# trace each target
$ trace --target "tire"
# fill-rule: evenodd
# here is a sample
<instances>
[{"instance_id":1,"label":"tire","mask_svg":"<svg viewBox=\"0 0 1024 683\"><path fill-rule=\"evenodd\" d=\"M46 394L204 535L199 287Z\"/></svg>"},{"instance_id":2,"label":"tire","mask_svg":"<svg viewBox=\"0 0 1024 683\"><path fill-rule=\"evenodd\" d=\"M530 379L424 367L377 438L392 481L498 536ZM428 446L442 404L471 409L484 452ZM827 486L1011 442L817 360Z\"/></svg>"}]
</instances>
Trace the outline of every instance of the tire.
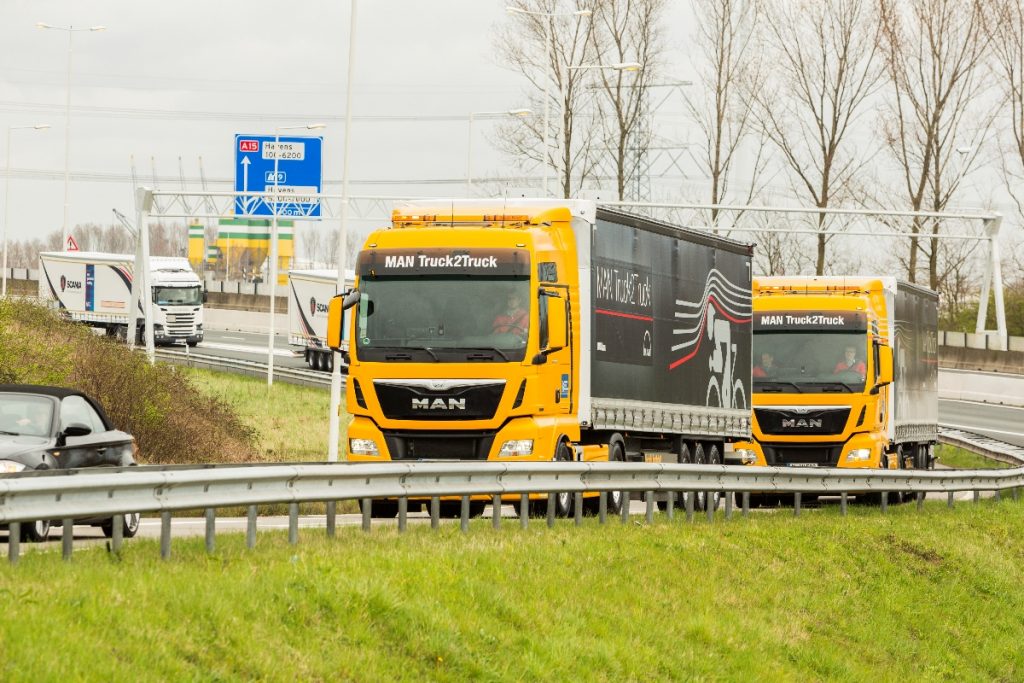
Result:
<instances>
[{"instance_id":1,"label":"tire","mask_svg":"<svg viewBox=\"0 0 1024 683\"><path fill-rule=\"evenodd\" d=\"M398 516L398 501L386 499L373 499L371 507L371 517L375 519L392 519ZM364 508L362 498L359 502L361 514Z\"/></svg>"},{"instance_id":2,"label":"tire","mask_svg":"<svg viewBox=\"0 0 1024 683\"><path fill-rule=\"evenodd\" d=\"M721 446L715 442L708 443L707 456L707 462L711 465L723 465L723 455ZM714 492L709 492L707 497L708 503L714 511L718 511L723 495L721 492L716 491Z\"/></svg>"},{"instance_id":3,"label":"tire","mask_svg":"<svg viewBox=\"0 0 1024 683\"><path fill-rule=\"evenodd\" d=\"M707 464L707 458L703 444L700 442L695 442L692 458L692 464L699 465ZM705 510L706 500L706 494L702 490L688 494L694 496L694 512L700 512Z\"/></svg>"},{"instance_id":4,"label":"tire","mask_svg":"<svg viewBox=\"0 0 1024 683\"><path fill-rule=\"evenodd\" d=\"M199 343L198 341L187 340L186 343L187 346L192 348L196 347Z\"/></svg>"},{"instance_id":5,"label":"tire","mask_svg":"<svg viewBox=\"0 0 1024 683\"><path fill-rule=\"evenodd\" d=\"M23 522L21 526L21 541L31 543L39 543L47 540L51 526L50 520L37 520L32 522Z\"/></svg>"},{"instance_id":6,"label":"tire","mask_svg":"<svg viewBox=\"0 0 1024 683\"><path fill-rule=\"evenodd\" d=\"M122 530L122 538L133 538L137 534L140 524L140 517L139 513L128 513L123 515ZM106 538L113 538L113 525L112 520L102 523L101 528Z\"/></svg>"},{"instance_id":7,"label":"tire","mask_svg":"<svg viewBox=\"0 0 1024 683\"><path fill-rule=\"evenodd\" d=\"M566 518L574 515L574 494L570 492L558 492L555 496L555 517ZM567 443L563 440L557 444L554 461L558 462L572 462L572 452Z\"/></svg>"},{"instance_id":8,"label":"tire","mask_svg":"<svg viewBox=\"0 0 1024 683\"><path fill-rule=\"evenodd\" d=\"M334 362L333 353L329 352L324 352L324 367L325 371L333 373Z\"/></svg>"},{"instance_id":9,"label":"tire","mask_svg":"<svg viewBox=\"0 0 1024 683\"><path fill-rule=\"evenodd\" d=\"M625 462L625 450L624 443L620 436L616 434L612 438L609 443L609 453L608 458L609 462ZM609 491L606 496L607 502L607 513L610 515L620 515L625 497L623 491Z\"/></svg>"}]
</instances>

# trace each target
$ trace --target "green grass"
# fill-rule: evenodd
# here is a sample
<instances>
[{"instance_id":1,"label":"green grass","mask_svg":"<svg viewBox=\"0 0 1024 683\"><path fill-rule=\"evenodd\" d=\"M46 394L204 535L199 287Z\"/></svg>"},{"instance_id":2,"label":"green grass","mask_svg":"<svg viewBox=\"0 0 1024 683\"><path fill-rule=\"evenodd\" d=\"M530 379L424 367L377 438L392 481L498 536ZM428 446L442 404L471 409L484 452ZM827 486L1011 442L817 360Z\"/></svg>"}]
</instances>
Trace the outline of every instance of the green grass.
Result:
<instances>
[{"instance_id":1,"label":"green grass","mask_svg":"<svg viewBox=\"0 0 1024 683\"><path fill-rule=\"evenodd\" d=\"M974 453L961 448L945 444L941 444L936 447L935 453L938 457L939 464L958 469L988 469L1007 468L1009 465Z\"/></svg>"},{"instance_id":2,"label":"green grass","mask_svg":"<svg viewBox=\"0 0 1024 683\"><path fill-rule=\"evenodd\" d=\"M945 509L944 503L893 508L884 516L874 509L855 509L844 519L834 509L807 511L799 520L780 512L714 523L598 524L589 519L580 530L563 521L552 531L537 523L524 533L508 520L498 533L479 520L465 537L451 524L436 532L419 525L400 538L392 527L365 534L354 528L341 528L337 539L326 539L322 531L303 531L299 546L288 546L283 532L261 534L255 551L245 551L242 535L220 536L216 554L206 556L201 538L174 542L171 561L160 562L157 541L135 540L117 557L97 548L77 552L69 565L55 552L26 554L18 567L0 566L4 616L0 623L0 678L7 680L583 680L1020 680L1024 675L1024 590L1024 505L1007 500Z\"/></svg>"},{"instance_id":3,"label":"green grass","mask_svg":"<svg viewBox=\"0 0 1024 683\"><path fill-rule=\"evenodd\" d=\"M242 423L257 433L257 460L272 462L296 462L323 461L327 459L328 445L329 391L317 388L295 386L278 381L269 390L265 379L201 370L183 370L189 381L203 393L224 402L234 410ZM351 417L344 409L344 394L342 400L341 440Z\"/></svg>"}]
</instances>

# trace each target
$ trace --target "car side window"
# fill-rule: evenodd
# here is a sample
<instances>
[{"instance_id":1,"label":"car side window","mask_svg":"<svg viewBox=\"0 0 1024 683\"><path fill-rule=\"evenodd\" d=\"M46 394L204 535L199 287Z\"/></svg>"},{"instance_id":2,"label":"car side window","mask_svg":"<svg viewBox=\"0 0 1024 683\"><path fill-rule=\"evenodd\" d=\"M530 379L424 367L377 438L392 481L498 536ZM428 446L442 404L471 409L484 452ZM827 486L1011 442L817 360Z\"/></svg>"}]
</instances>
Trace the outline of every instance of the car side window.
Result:
<instances>
[{"instance_id":1,"label":"car side window","mask_svg":"<svg viewBox=\"0 0 1024 683\"><path fill-rule=\"evenodd\" d=\"M86 400L79 396L68 396L61 401L61 431L74 422L83 424L91 428L94 433L99 433L106 430L103 421L95 410Z\"/></svg>"}]
</instances>

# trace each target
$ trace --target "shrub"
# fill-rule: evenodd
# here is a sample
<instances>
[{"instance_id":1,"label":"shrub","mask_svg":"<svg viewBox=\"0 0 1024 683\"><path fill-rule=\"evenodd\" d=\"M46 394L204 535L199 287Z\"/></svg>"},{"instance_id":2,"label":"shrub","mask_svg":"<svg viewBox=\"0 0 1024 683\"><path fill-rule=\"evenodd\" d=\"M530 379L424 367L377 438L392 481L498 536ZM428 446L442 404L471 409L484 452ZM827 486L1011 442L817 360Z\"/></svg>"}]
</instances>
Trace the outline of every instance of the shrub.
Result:
<instances>
[{"instance_id":1,"label":"shrub","mask_svg":"<svg viewBox=\"0 0 1024 683\"><path fill-rule=\"evenodd\" d=\"M63 321L50 310L32 301L0 300L0 383L45 384L72 388L85 392L101 403L115 427L133 434L140 449L140 462L150 464L213 462L244 462L254 458L256 434L240 420L227 403L199 392L172 366L161 364L150 366L143 355L130 352L124 344L95 334L88 327Z\"/></svg>"}]
</instances>

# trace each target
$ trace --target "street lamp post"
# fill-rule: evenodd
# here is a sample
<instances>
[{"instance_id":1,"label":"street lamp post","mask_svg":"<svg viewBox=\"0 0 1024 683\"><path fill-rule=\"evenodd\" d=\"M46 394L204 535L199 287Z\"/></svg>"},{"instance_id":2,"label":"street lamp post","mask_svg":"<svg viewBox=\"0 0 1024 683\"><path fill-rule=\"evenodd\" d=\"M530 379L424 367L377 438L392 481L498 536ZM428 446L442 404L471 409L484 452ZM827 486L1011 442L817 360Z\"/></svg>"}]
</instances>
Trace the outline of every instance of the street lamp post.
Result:
<instances>
[{"instance_id":1,"label":"street lamp post","mask_svg":"<svg viewBox=\"0 0 1024 683\"><path fill-rule=\"evenodd\" d=\"M273 385L275 338L275 315L276 289L278 277L278 215L280 207L279 184L280 132L284 130L296 130L300 129L313 130L326 128L326 124L320 123L292 126L281 126L275 127L274 160L273 199L269 257L270 263L270 319L268 341L268 365L267 380L268 388Z\"/></svg>"},{"instance_id":2,"label":"street lamp post","mask_svg":"<svg viewBox=\"0 0 1024 683\"><path fill-rule=\"evenodd\" d=\"M68 33L66 88L66 104L65 149L64 186L64 200L62 230L62 250L67 250L69 211L69 159L71 120L71 86L73 47L73 35L77 32L94 32L103 31L107 28L101 25L83 28L76 28L72 26L55 26L39 21L35 26L40 29L61 30Z\"/></svg>"},{"instance_id":3,"label":"street lamp post","mask_svg":"<svg viewBox=\"0 0 1024 683\"><path fill-rule=\"evenodd\" d=\"M545 197L548 193L548 153L550 105L551 61L548 57L548 49L552 41L551 32L551 20L557 17L569 16L588 17L592 15L592 11L586 9L563 13L551 13L527 10L512 6L507 6L505 10L509 13L543 17L545 28L545 40L543 56L545 68L544 119L542 149L543 182L542 190Z\"/></svg>"},{"instance_id":4,"label":"street lamp post","mask_svg":"<svg viewBox=\"0 0 1024 683\"><path fill-rule=\"evenodd\" d=\"M16 130L30 129L37 130L49 129L49 124L39 124L31 126L8 126L6 140L6 154L5 177L3 231L2 240L3 244L2 251L2 286L0 286L0 297L6 297L8 273L7 267L8 263L8 243L7 236L9 217L9 195L11 148L11 131Z\"/></svg>"},{"instance_id":5,"label":"street lamp post","mask_svg":"<svg viewBox=\"0 0 1024 683\"><path fill-rule=\"evenodd\" d=\"M472 159L473 137L473 126L474 118L480 116L494 116L498 117L507 116L523 117L532 115L532 110L525 108L502 111L474 112L470 112L468 119L467 169L466 173L467 177L467 197L472 187Z\"/></svg>"}]
</instances>

